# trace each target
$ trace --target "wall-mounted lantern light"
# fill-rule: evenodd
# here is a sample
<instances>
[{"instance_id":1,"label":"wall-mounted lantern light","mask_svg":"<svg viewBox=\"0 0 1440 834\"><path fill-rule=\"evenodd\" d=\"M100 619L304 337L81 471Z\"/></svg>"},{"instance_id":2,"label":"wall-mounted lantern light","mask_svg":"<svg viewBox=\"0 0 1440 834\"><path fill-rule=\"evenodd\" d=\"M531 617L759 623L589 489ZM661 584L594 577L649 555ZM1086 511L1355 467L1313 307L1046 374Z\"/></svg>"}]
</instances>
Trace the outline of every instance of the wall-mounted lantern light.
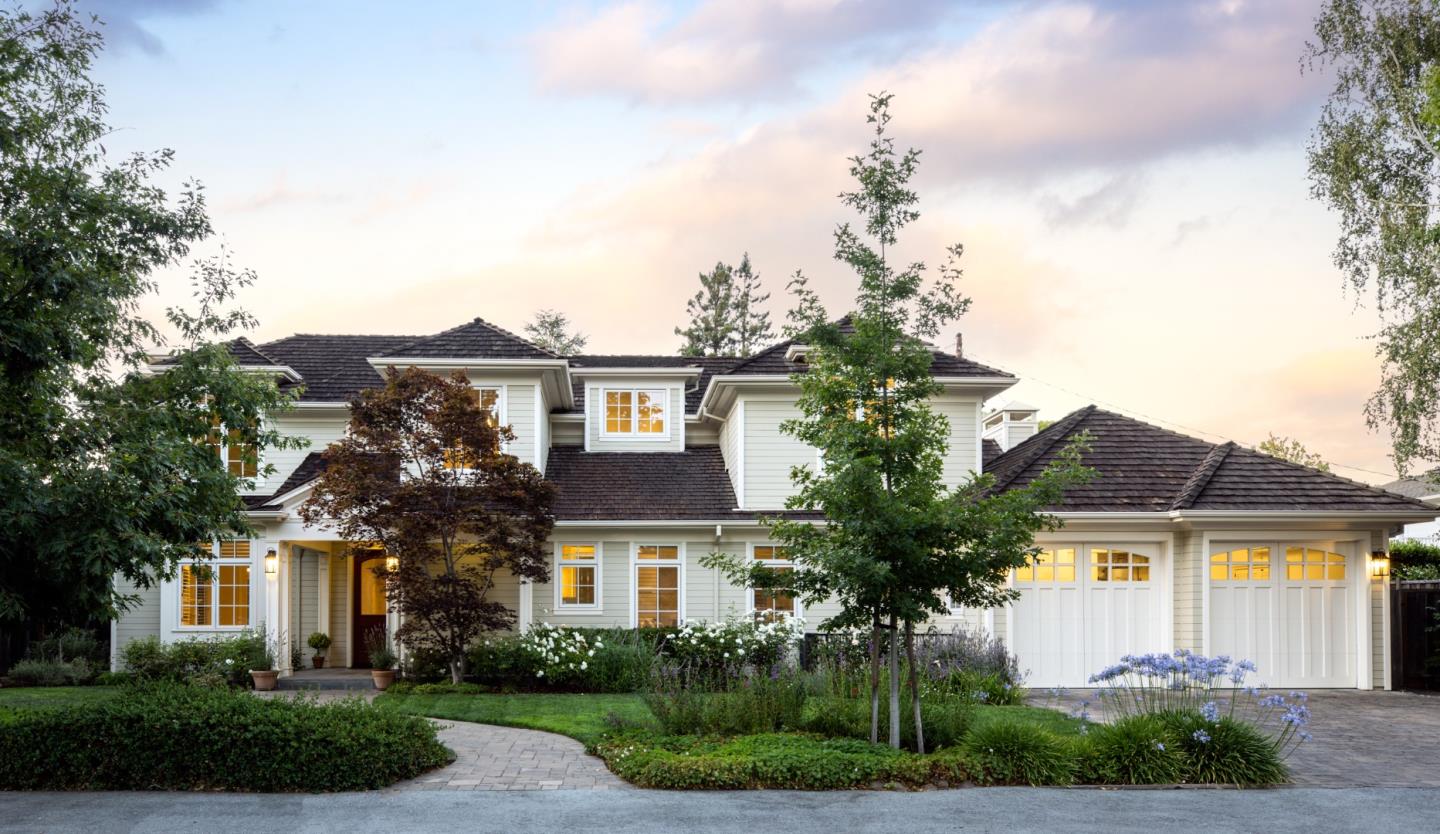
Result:
<instances>
[{"instance_id":1,"label":"wall-mounted lantern light","mask_svg":"<svg viewBox=\"0 0 1440 834\"><path fill-rule=\"evenodd\" d=\"M393 572L398 570L399 564L399 560L397 556L391 555L387 555L385 562L385 567L388 572Z\"/></svg>"},{"instance_id":2,"label":"wall-mounted lantern light","mask_svg":"<svg viewBox=\"0 0 1440 834\"><path fill-rule=\"evenodd\" d=\"M1390 559L1387 553L1383 551L1376 551L1371 554L1369 562L1371 577L1377 579L1387 579L1390 575Z\"/></svg>"},{"instance_id":3,"label":"wall-mounted lantern light","mask_svg":"<svg viewBox=\"0 0 1440 834\"><path fill-rule=\"evenodd\" d=\"M268 575L275 575L278 570L278 556L275 548L269 548L264 555L264 572Z\"/></svg>"}]
</instances>

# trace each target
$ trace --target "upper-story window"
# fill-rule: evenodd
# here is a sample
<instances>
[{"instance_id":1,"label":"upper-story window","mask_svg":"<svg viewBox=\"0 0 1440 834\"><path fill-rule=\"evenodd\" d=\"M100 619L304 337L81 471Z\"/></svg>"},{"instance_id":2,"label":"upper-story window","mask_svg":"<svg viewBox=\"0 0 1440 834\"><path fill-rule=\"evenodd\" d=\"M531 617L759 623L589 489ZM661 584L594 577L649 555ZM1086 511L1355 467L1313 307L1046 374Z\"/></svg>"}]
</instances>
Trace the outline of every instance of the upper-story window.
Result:
<instances>
[{"instance_id":1,"label":"upper-story window","mask_svg":"<svg viewBox=\"0 0 1440 834\"><path fill-rule=\"evenodd\" d=\"M504 388L497 386L477 386L472 389L475 400L482 412L484 421L491 426L497 428L502 424L504 407ZM464 455L458 450L446 450L445 464L448 469L464 469L467 465Z\"/></svg>"},{"instance_id":2,"label":"upper-story window","mask_svg":"<svg viewBox=\"0 0 1440 834\"><path fill-rule=\"evenodd\" d=\"M217 416L212 419L212 427L206 438L206 443L225 463L230 474L244 478L256 477L258 473L258 450L253 431L226 427Z\"/></svg>"},{"instance_id":3,"label":"upper-story window","mask_svg":"<svg viewBox=\"0 0 1440 834\"><path fill-rule=\"evenodd\" d=\"M604 389L604 436L663 439L668 436L666 424L669 394L666 389Z\"/></svg>"}]
</instances>

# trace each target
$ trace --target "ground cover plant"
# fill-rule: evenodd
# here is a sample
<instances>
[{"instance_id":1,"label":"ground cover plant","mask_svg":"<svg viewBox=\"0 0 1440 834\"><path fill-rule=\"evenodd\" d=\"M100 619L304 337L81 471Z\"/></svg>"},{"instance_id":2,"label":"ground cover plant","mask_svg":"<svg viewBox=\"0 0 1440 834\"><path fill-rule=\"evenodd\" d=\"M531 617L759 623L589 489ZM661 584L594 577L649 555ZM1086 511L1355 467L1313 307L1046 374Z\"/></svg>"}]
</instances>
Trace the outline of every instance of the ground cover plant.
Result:
<instances>
[{"instance_id":1,"label":"ground cover plant","mask_svg":"<svg viewBox=\"0 0 1440 834\"><path fill-rule=\"evenodd\" d=\"M434 725L423 719L369 706L358 699L326 704L299 699L262 699L238 690L159 682L120 688L112 696L47 708L5 708L0 698L0 790L152 790L325 791L377 789L451 762L453 755L437 740Z\"/></svg>"},{"instance_id":2,"label":"ground cover plant","mask_svg":"<svg viewBox=\"0 0 1440 834\"><path fill-rule=\"evenodd\" d=\"M153 635L128 642L121 652L122 665L132 677L142 681L165 681L246 687L251 685L249 671L275 669L274 645L268 639L264 627L228 636L190 639L166 643Z\"/></svg>"}]
</instances>

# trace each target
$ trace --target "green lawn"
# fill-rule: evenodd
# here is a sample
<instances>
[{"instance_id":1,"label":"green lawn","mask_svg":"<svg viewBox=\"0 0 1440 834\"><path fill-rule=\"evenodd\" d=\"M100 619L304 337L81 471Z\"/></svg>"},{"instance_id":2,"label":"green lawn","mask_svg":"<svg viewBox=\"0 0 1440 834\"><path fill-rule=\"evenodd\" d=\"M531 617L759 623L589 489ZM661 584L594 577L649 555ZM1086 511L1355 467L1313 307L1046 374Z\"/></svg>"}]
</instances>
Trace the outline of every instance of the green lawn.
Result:
<instances>
[{"instance_id":1,"label":"green lawn","mask_svg":"<svg viewBox=\"0 0 1440 834\"><path fill-rule=\"evenodd\" d=\"M378 697L374 703L384 708L431 717L540 730L569 736L589 745L595 743L608 728L605 718L612 713L633 722L652 723L653 718L640 696L635 694L548 694L473 695L461 694L431 695L399 695L387 693Z\"/></svg>"},{"instance_id":2,"label":"green lawn","mask_svg":"<svg viewBox=\"0 0 1440 834\"><path fill-rule=\"evenodd\" d=\"M0 688L0 711L28 708L61 707L109 698L116 692L115 687L85 686L83 687L14 687Z\"/></svg>"}]
</instances>

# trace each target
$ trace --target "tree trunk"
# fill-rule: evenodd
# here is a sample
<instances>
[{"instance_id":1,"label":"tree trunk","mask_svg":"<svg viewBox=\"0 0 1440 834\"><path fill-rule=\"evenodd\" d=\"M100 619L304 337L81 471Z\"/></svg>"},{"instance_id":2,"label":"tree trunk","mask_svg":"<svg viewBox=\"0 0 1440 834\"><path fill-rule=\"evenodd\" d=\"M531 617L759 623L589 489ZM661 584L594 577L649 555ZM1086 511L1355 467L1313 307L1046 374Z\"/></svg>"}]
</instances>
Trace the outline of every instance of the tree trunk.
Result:
<instances>
[{"instance_id":1,"label":"tree trunk","mask_svg":"<svg viewBox=\"0 0 1440 834\"><path fill-rule=\"evenodd\" d=\"M870 742L878 745L880 668L880 651L881 625L878 613L872 616L872 631L869 650L871 670L870 687Z\"/></svg>"},{"instance_id":2,"label":"tree trunk","mask_svg":"<svg viewBox=\"0 0 1440 834\"><path fill-rule=\"evenodd\" d=\"M913 718L915 726L916 752L924 755L925 749L921 704L919 689L919 677L914 648L914 628L912 622L908 621L905 624L905 638L907 659L909 666L909 680L912 703Z\"/></svg>"},{"instance_id":3,"label":"tree trunk","mask_svg":"<svg viewBox=\"0 0 1440 834\"><path fill-rule=\"evenodd\" d=\"M896 749L901 748L900 707L900 686L899 665L898 624L896 616L892 613L889 619L889 723L889 745Z\"/></svg>"}]
</instances>

